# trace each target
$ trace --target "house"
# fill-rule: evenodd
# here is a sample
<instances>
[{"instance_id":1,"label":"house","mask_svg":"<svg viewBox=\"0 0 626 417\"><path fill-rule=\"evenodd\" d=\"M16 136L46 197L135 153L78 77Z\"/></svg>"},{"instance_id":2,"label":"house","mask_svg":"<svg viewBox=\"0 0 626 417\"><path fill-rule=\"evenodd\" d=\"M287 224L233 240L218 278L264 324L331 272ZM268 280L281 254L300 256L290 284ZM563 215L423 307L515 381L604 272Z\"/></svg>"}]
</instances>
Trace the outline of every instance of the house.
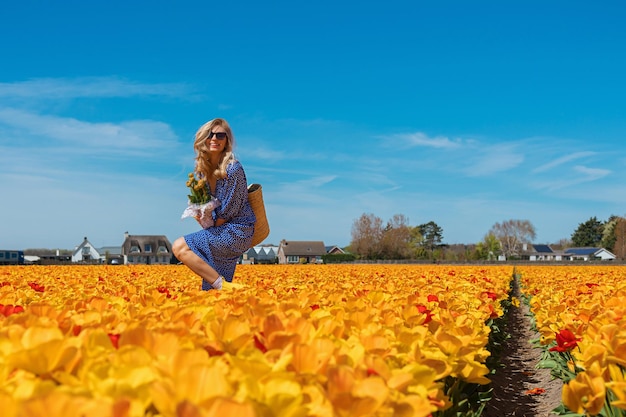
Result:
<instances>
[{"instance_id":1,"label":"house","mask_svg":"<svg viewBox=\"0 0 626 417\"><path fill-rule=\"evenodd\" d=\"M101 262L108 264L124 264L124 258L122 254L122 246L106 246L97 249L101 256Z\"/></svg>"},{"instance_id":2,"label":"house","mask_svg":"<svg viewBox=\"0 0 626 417\"><path fill-rule=\"evenodd\" d=\"M273 246L264 245L262 246L256 246L250 249L242 255L242 263L251 264L272 264L277 263L278 246Z\"/></svg>"},{"instance_id":3,"label":"house","mask_svg":"<svg viewBox=\"0 0 626 417\"><path fill-rule=\"evenodd\" d=\"M71 256L71 262L76 263L89 263L100 262L101 255L94 246L88 241L87 237L85 237L82 243L75 248Z\"/></svg>"},{"instance_id":4,"label":"house","mask_svg":"<svg viewBox=\"0 0 626 417\"><path fill-rule=\"evenodd\" d=\"M562 252L557 252L552 249L549 245L541 244L523 244L521 258L531 261L562 261L564 258Z\"/></svg>"},{"instance_id":5,"label":"house","mask_svg":"<svg viewBox=\"0 0 626 417\"><path fill-rule=\"evenodd\" d=\"M278 260L279 264L312 263L322 263L322 256L327 253L323 241L287 241L283 239L278 248Z\"/></svg>"},{"instance_id":6,"label":"house","mask_svg":"<svg viewBox=\"0 0 626 417\"><path fill-rule=\"evenodd\" d=\"M126 264L170 264L172 257L172 246L166 236L162 235L131 235L126 232L124 241L122 245L121 255L123 256Z\"/></svg>"},{"instance_id":7,"label":"house","mask_svg":"<svg viewBox=\"0 0 626 417\"><path fill-rule=\"evenodd\" d=\"M592 260L613 260L617 257L609 251L603 248L581 247L568 248L562 251L555 251L548 245L523 244L522 259L533 261L564 261L581 260L585 261Z\"/></svg>"},{"instance_id":8,"label":"house","mask_svg":"<svg viewBox=\"0 0 626 417\"><path fill-rule=\"evenodd\" d=\"M333 246L325 246L326 253L329 254L345 254L346 252L342 249L339 247L335 245L331 245Z\"/></svg>"},{"instance_id":9,"label":"house","mask_svg":"<svg viewBox=\"0 0 626 417\"><path fill-rule=\"evenodd\" d=\"M617 259L615 255L609 251L603 248L585 247L581 247L577 248L569 248L564 251L565 255L568 260L581 260L585 261L592 260L612 260Z\"/></svg>"}]
</instances>

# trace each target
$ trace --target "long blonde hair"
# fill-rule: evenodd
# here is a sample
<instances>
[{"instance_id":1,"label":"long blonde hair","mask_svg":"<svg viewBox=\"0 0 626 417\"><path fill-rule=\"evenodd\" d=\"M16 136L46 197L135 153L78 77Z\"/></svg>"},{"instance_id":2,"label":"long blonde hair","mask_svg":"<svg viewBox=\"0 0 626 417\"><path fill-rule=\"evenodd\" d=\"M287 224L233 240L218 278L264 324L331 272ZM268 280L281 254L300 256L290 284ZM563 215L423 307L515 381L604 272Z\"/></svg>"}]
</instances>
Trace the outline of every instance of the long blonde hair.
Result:
<instances>
[{"instance_id":1,"label":"long blonde hair","mask_svg":"<svg viewBox=\"0 0 626 417\"><path fill-rule=\"evenodd\" d=\"M219 179L226 178L227 174L226 169L229 163L235 161L235 157L233 152L235 141L231 128L226 120L220 118L216 118L201 126L195 134L194 149L196 153L196 165L195 170L205 178L209 178L212 175ZM217 166L212 166L209 156L210 156L206 142L210 133L215 126L221 126L227 133L226 143L219 162Z\"/></svg>"}]
</instances>

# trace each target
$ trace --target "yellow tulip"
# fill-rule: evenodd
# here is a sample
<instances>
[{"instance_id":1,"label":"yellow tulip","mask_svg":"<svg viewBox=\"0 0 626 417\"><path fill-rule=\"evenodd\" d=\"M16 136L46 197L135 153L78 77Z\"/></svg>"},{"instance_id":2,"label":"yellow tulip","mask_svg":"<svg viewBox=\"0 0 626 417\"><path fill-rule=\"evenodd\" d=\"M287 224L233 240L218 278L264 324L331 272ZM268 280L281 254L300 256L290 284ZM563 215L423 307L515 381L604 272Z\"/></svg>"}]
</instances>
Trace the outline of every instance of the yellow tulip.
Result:
<instances>
[{"instance_id":1,"label":"yellow tulip","mask_svg":"<svg viewBox=\"0 0 626 417\"><path fill-rule=\"evenodd\" d=\"M328 339L315 339L309 344L298 344L293 346L293 359L292 364L293 370L300 374L309 374L325 373L326 367L331 359L335 349L334 343Z\"/></svg>"},{"instance_id":2,"label":"yellow tulip","mask_svg":"<svg viewBox=\"0 0 626 417\"><path fill-rule=\"evenodd\" d=\"M221 417L226 416L249 417L257 417L257 414L251 404L245 403L241 403L225 398L217 398L208 405L207 412L202 414L203 417ZM192 415L185 416L184 414L177 414L181 417L192 417Z\"/></svg>"},{"instance_id":3,"label":"yellow tulip","mask_svg":"<svg viewBox=\"0 0 626 417\"><path fill-rule=\"evenodd\" d=\"M611 402L611 406L612 405L623 410L626 410L626 381L620 381L610 382L606 384L608 388L610 388L617 398L617 399Z\"/></svg>"},{"instance_id":4,"label":"yellow tulip","mask_svg":"<svg viewBox=\"0 0 626 417\"><path fill-rule=\"evenodd\" d=\"M274 415L279 415L287 417L296 417L308 415L306 406L304 403L304 397L301 384L294 380L278 377L269 378L269 381L264 382L263 387L264 399L263 403L267 405Z\"/></svg>"},{"instance_id":5,"label":"yellow tulip","mask_svg":"<svg viewBox=\"0 0 626 417\"><path fill-rule=\"evenodd\" d=\"M394 407L393 417L429 417L437 408L432 406L429 400L420 396L414 395L403 397Z\"/></svg>"},{"instance_id":6,"label":"yellow tulip","mask_svg":"<svg viewBox=\"0 0 626 417\"><path fill-rule=\"evenodd\" d=\"M18 401L8 394L0 390L0 409L2 412L3 417L17 417L18 410L19 406Z\"/></svg>"},{"instance_id":7,"label":"yellow tulip","mask_svg":"<svg viewBox=\"0 0 626 417\"><path fill-rule=\"evenodd\" d=\"M31 327L24 332L22 339L23 350L17 350L8 356L7 361L11 366L19 369L23 369L37 375L47 375L54 371L61 371L72 373L80 361L80 347L78 340L72 338L64 339L61 331L57 328Z\"/></svg>"},{"instance_id":8,"label":"yellow tulip","mask_svg":"<svg viewBox=\"0 0 626 417\"><path fill-rule=\"evenodd\" d=\"M582 372L577 375L575 379L564 385L562 395L562 401L569 409L577 413L587 413L591 415L598 415L604 406L606 391L605 382L601 375L601 371L597 365L594 365L592 369L587 372Z\"/></svg>"}]
</instances>

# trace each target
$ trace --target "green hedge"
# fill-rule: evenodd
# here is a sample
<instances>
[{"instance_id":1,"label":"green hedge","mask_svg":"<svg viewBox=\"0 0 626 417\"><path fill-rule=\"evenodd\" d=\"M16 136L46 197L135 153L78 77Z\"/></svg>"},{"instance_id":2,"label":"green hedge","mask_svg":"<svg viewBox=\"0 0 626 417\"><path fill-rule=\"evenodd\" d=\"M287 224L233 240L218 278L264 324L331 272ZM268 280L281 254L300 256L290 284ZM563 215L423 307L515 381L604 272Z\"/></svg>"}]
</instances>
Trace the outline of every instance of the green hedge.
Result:
<instances>
[{"instance_id":1,"label":"green hedge","mask_svg":"<svg viewBox=\"0 0 626 417\"><path fill-rule=\"evenodd\" d=\"M339 263L343 263L352 262L356 260L356 256L353 254L328 254L322 256L322 259L325 264Z\"/></svg>"}]
</instances>

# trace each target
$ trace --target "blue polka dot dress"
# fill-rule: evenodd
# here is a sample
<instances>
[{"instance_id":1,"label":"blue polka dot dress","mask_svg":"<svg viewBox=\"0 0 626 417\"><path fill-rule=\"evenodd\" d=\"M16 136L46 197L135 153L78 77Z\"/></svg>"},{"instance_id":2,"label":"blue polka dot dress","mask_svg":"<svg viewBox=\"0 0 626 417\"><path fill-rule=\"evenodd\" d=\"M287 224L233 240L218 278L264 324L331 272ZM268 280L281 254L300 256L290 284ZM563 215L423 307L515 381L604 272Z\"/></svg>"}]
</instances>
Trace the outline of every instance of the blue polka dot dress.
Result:
<instances>
[{"instance_id":1,"label":"blue polka dot dress","mask_svg":"<svg viewBox=\"0 0 626 417\"><path fill-rule=\"evenodd\" d=\"M200 230L184 236L185 241L192 251L210 265L229 282L232 281L237 263L241 255L250 248L256 219L248 200L247 181L243 167L237 160L228 165L226 178L217 180L216 190L210 190L212 195L220 201L221 205L214 210L213 215L214 219L221 218L227 221L223 225ZM203 281L202 286L203 290L208 290L212 288L207 282Z\"/></svg>"}]
</instances>

